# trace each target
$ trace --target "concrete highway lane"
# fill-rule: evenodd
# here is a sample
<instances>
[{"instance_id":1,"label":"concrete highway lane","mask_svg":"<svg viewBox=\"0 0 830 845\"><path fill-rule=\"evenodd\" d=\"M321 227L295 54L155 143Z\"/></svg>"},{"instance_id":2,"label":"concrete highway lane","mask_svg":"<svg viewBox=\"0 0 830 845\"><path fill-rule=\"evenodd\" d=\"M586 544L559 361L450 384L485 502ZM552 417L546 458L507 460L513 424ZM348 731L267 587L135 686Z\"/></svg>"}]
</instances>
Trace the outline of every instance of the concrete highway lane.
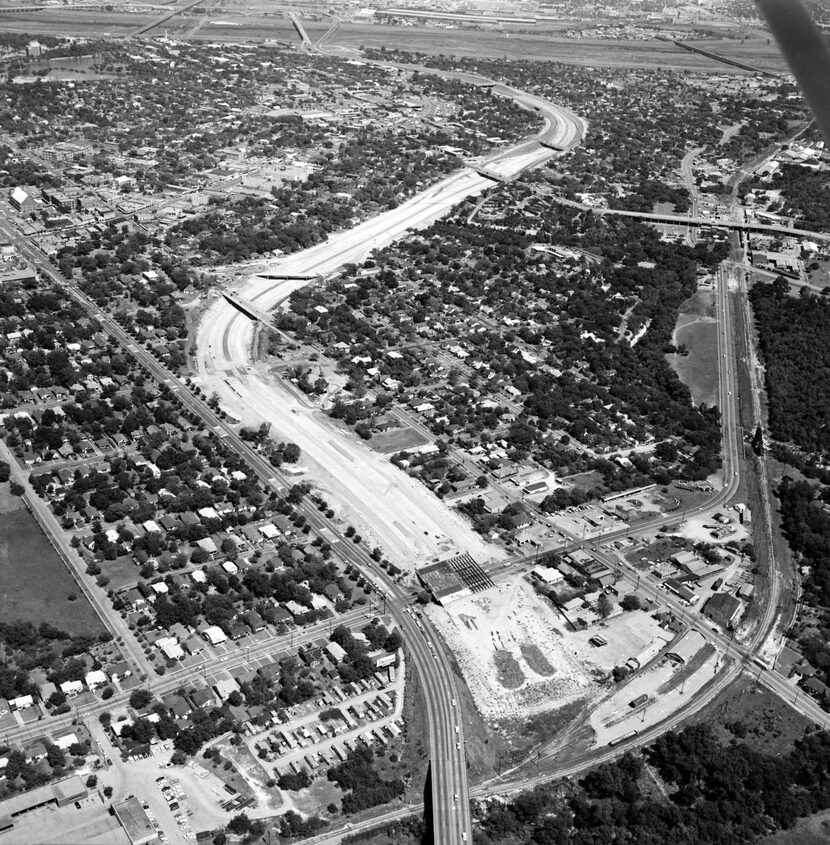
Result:
<instances>
[{"instance_id":1,"label":"concrete highway lane","mask_svg":"<svg viewBox=\"0 0 830 845\"><path fill-rule=\"evenodd\" d=\"M356 443L342 439L335 449L331 432L306 407L294 402L286 391L250 369L254 324L223 298L212 304L202 319L196 343L200 375L230 408L241 402L271 424L280 435L297 443L310 458L329 472L333 480L356 496L363 517L383 542L391 559L411 553L413 543L429 550L428 537L466 537L456 547L476 549L480 541L424 488L411 488L403 474L391 484L383 483L380 468L373 475L373 455ZM454 678L433 630L429 647L420 627L397 606L408 598L384 573L372 570L374 581L380 581L393 603L393 613L404 632L410 653L422 680L429 724L434 828L440 845L472 841L472 834L462 727L457 709ZM346 263L363 261L371 252L435 221L465 198L478 195L495 183L469 168L453 174L397 208L365 222L351 230L335 234L324 243L282 259L270 274L306 276L295 279L251 278L236 292L267 312L310 281L307 277L336 271ZM530 139L485 158L480 164L507 180L554 157L558 153ZM545 120L545 136L555 131L563 146L577 144L586 125L566 110L529 95L521 95L527 107L538 109ZM356 562L365 571L371 564L362 552ZM400 523L408 519L421 533L413 533ZM357 553L345 542L345 549L347 558ZM362 472L354 472L357 459Z\"/></svg>"}]
</instances>

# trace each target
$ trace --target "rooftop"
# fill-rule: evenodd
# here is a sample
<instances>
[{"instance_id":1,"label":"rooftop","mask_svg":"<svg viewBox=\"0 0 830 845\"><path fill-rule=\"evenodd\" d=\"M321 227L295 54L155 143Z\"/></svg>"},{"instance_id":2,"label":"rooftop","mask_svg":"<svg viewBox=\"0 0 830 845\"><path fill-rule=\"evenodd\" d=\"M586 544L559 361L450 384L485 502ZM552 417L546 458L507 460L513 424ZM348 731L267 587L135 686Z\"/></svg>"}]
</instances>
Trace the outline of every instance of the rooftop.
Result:
<instances>
[{"instance_id":1,"label":"rooftop","mask_svg":"<svg viewBox=\"0 0 830 845\"><path fill-rule=\"evenodd\" d=\"M130 839L132 845L141 845L156 838L156 830L137 798L131 797L120 803L112 805L115 814Z\"/></svg>"}]
</instances>

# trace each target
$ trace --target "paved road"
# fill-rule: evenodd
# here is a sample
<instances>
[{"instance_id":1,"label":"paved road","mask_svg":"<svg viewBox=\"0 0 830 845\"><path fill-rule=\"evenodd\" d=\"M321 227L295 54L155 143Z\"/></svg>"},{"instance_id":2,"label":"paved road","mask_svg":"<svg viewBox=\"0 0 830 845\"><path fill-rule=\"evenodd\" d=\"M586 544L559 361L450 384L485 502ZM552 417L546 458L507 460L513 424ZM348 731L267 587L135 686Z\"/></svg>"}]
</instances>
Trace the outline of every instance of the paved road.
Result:
<instances>
[{"instance_id":1,"label":"paved road","mask_svg":"<svg viewBox=\"0 0 830 845\"><path fill-rule=\"evenodd\" d=\"M163 676L152 675L141 687L148 689L158 696L163 696L193 682L196 678L226 672L232 676L237 670L250 668L260 658L286 652L295 652L298 648L328 636L332 623L350 626L364 625L378 614L373 606L365 608L357 608L333 620L329 620L299 629L288 634L253 643L218 658L211 653L195 663L168 672ZM69 713L43 719L29 724L4 731L2 735L4 741L24 741L57 731L70 725L77 719L90 719L105 711L126 705L132 692L131 690L117 692L108 701L98 700L91 704L76 706Z\"/></svg>"},{"instance_id":2,"label":"paved road","mask_svg":"<svg viewBox=\"0 0 830 845\"><path fill-rule=\"evenodd\" d=\"M209 380L231 408L240 400L260 418L272 422L280 435L295 441L310 458L322 466L356 498L366 520L383 542L391 558L402 560L413 545L424 547L423 533L436 538L466 536L465 546L476 548L481 541L463 524L424 488L403 477L390 483L388 462L376 467L377 458L351 442L344 444L301 403L290 404L290 394L249 370L254 324L223 298L215 303L203 317L197 341L199 368L204 377L220 373L223 380ZM359 262L375 249L402 237L410 229L428 225L467 197L477 195L492 185L492 180L467 168L441 181L408 202L308 250L293 255L280 262L273 275L297 275L292 279L251 278L238 293L259 309L270 310L315 276L334 272L348 262ZM456 699L454 681L444 653L432 649L407 613L396 614L423 683L428 713L436 841L447 844L472 840L462 726L452 701ZM542 133L563 146L572 146L580 140L586 124L568 111L535 97L502 86L502 94L521 98L526 107L542 111L546 119ZM556 153L534 140L527 140L487 157L481 166L506 179L549 160ZM389 597L404 602L407 594L378 572ZM438 644L437 634L431 630L431 643Z\"/></svg>"},{"instance_id":3,"label":"paved road","mask_svg":"<svg viewBox=\"0 0 830 845\"><path fill-rule=\"evenodd\" d=\"M830 233L810 231L781 225L739 221L732 217L725 218L696 216L677 214L662 214L592 206L548 193L550 199L559 204L600 215L624 216L657 223L685 226L711 226L739 231L789 235L822 242L830 240Z\"/></svg>"},{"instance_id":4,"label":"paved road","mask_svg":"<svg viewBox=\"0 0 830 845\"><path fill-rule=\"evenodd\" d=\"M80 588L108 631L112 634L131 666L133 672L141 675L153 672L133 632L119 614L113 612L110 600L92 577L86 574L86 565L77 552L71 545L57 518L47 503L35 493L28 481L28 474L22 471L15 457L4 442L0 441L0 456L10 464L12 477L25 488L23 498L30 511L75 579Z\"/></svg>"},{"instance_id":5,"label":"paved road","mask_svg":"<svg viewBox=\"0 0 830 845\"><path fill-rule=\"evenodd\" d=\"M427 644L427 637L402 607L409 598L408 593L374 564L365 548L342 537L340 525L328 519L310 505L301 507L313 529L325 529L336 538L336 551L341 558L359 568L377 586L381 594L390 598L389 611L403 630L410 657L421 677L428 716L430 751L433 768L433 790L437 811L435 821L437 841L448 843L471 841L471 824L462 728L452 701L457 698L454 677L442 652L432 650ZM264 481L276 489L285 489L292 483L246 443L201 400L184 387L165 367L128 335L111 317L62 276L42 253L10 227L5 233L22 254L44 274L62 286L94 316L111 336L132 353L159 382L167 384L187 408L195 412L244 458ZM153 690L162 693L174 688L193 675L193 670L186 670L179 676L152 683ZM84 713L93 716L113 706L120 698L90 706ZM49 722L50 729L71 723L73 714ZM41 733L42 725L25 730ZM242 663L228 662L228 668L234 668ZM431 631L432 642L437 642L437 636ZM245 656L236 659L244 664Z\"/></svg>"}]
</instances>

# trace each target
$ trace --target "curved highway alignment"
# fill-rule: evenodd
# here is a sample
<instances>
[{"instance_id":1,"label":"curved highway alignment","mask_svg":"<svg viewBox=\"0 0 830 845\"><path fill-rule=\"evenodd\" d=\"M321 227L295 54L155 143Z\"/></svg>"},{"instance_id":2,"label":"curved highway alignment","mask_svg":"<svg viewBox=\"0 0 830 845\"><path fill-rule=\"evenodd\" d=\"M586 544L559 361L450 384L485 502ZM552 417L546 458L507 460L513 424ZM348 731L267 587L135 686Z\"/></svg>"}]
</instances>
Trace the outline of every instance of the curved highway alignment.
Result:
<instances>
[{"instance_id":1,"label":"curved highway alignment","mask_svg":"<svg viewBox=\"0 0 830 845\"><path fill-rule=\"evenodd\" d=\"M197 357L200 376L230 408L242 406L257 418L272 423L279 434L297 443L308 457L331 472L333 485L357 498L361 506L361 514L395 559L397 549L410 557L415 544L423 551L435 550L435 542L468 531L470 546L479 543L469 528L426 489L402 475L393 484L378 483L384 476L372 471L378 457L356 442L347 449L333 438L331 429L274 381L250 369L255 325L224 298L217 299L204 315L197 336ZM435 841L447 845L473 841L463 736L452 671L433 630L429 642L423 632L429 622L414 619L394 606L407 600L406 593L380 570L371 573L393 601L394 614L405 634L408 648L423 685L428 717ZM372 252L406 235L410 230L430 225L467 197L477 196L493 185L492 180L465 167L398 207L363 223L353 229L333 235L326 242L283 259L273 270L272 275L314 276L327 274L349 263L359 263ZM541 134L547 143L567 149L579 143L587 127L582 119L554 103L501 86L502 92L541 114L545 122ZM506 179L551 160L558 152L530 138L485 158L480 165ZM254 276L235 291L260 309L269 311L300 287L310 283L308 277L278 280ZM365 570L372 564L350 541L339 542L337 552ZM404 518L433 539L431 544L400 522ZM338 526L330 526L339 536Z\"/></svg>"}]
</instances>

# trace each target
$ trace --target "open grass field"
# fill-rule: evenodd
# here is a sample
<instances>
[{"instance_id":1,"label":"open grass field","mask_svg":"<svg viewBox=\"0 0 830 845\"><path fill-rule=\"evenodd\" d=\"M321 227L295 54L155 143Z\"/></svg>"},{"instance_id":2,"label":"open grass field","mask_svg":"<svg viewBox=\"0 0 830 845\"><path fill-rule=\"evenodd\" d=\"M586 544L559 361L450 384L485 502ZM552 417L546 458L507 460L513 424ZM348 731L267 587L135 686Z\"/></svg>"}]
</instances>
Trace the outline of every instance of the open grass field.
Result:
<instances>
[{"instance_id":1,"label":"open grass field","mask_svg":"<svg viewBox=\"0 0 830 845\"><path fill-rule=\"evenodd\" d=\"M575 20L561 20L523 29L508 27L502 30L443 29L421 26L390 26L359 22L344 22L326 45L351 50L383 47L437 55L540 60L594 67L633 67L673 69L712 73L742 74L746 72L662 41L589 38L579 39L562 37L562 31L585 23ZM189 12L166 21L146 35L159 37L166 31L170 37L213 41L246 42L278 41L299 46L300 39L284 10L276 7L262 8L257 3L233 2L205 16ZM160 11L134 13L118 10L69 11L57 9L3 15L5 30L36 35L108 36L123 37L161 17ZM746 39L726 38L695 42L695 46L772 71L783 71L785 66L776 43L750 32ZM317 41L333 24L332 18L314 20L299 11L310 40Z\"/></svg>"},{"instance_id":2,"label":"open grass field","mask_svg":"<svg viewBox=\"0 0 830 845\"><path fill-rule=\"evenodd\" d=\"M392 454L421 446L429 442L427 437L412 428L403 428L378 433L372 436L370 444L375 450L384 454Z\"/></svg>"},{"instance_id":3,"label":"open grass field","mask_svg":"<svg viewBox=\"0 0 830 845\"><path fill-rule=\"evenodd\" d=\"M420 26L409 27L350 23L342 25L328 43L334 45L356 48L362 47L400 49L428 54L555 61L586 66L606 66L668 68L716 73L745 74L742 70L681 49L672 44L655 40L575 39L561 37L561 30L572 25L572 21L562 21L559 25L539 27L530 30L506 30L438 29ZM764 68L777 69L784 66L774 42L756 59ZM329 25L308 23L305 27L312 41L323 35ZM731 53L730 58L749 61ZM725 51L730 46L716 42Z\"/></svg>"},{"instance_id":4,"label":"open grass field","mask_svg":"<svg viewBox=\"0 0 830 845\"><path fill-rule=\"evenodd\" d=\"M9 13L2 16L3 30L7 32L22 32L34 35L48 35L98 37L116 36L122 37L161 16L157 13L131 15L116 12L110 13L103 11L65 11L57 9L23 13Z\"/></svg>"},{"instance_id":5,"label":"open grass field","mask_svg":"<svg viewBox=\"0 0 830 845\"><path fill-rule=\"evenodd\" d=\"M708 39L704 41L692 40L688 42L691 46L703 49L727 58L745 63L767 71L780 72L787 70L785 61L775 41L766 33L751 34L744 39L736 38Z\"/></svg>"},{"instance_id":6,"label":"open grass field","mask_svg":"<svg viewBox=\"0 0 830 845\"><path fill-rule=\"evenodd\" d=\"M97 634L103 630L100 620L60 558L29 512L23 506L0 514L0 621L15 621L48 622L71 634Z\"/></svg>"},{"instance_id":7,"label":"open grass field","mask_svg":"<svg viewBox=\"0 0 830 845\"><path fill-rule=\"evenodd\" d=\"M685 346L688 350L688 355L670 355L669 360L682 382L688 386L695 406L701 403L711 406L718 404L717 324L712 321L701 321L695 320L680 327L676 332L676 344Z\"/></svg>"}]
</instances>

